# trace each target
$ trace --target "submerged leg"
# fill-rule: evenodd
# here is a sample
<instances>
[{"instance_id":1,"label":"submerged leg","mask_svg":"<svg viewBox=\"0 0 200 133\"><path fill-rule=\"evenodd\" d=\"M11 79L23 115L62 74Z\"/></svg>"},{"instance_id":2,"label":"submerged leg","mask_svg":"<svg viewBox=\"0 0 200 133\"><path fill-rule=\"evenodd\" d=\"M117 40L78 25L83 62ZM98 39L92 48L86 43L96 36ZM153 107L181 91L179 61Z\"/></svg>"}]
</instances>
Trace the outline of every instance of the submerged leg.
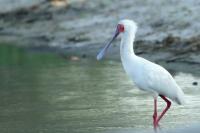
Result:
<instances>
[{"instance_id":1,"label":"submerged leg","mask_svg":"<svg viewBox=\"0 0 200 133\"><path fill-rule=\"evenodd\" d=\"M157 126L159 122L164 115L170 107L171 106L171 102L164 96L163 95L159 95L167 104L167 106L166 107L158 118L156 124L157 122Z\"/></svg>"},{"instance_id":2,"label":"submerged leg","mask_svg":"<svg viewBox=\"0 0 200 133\"><path fill-rule=\"evenodd\" d=\"M157 98L154 98L154 108L153 121L154 130L156 131L157 129L157 125L158 127L157 122Z\"/></svg>"}]
</instances>

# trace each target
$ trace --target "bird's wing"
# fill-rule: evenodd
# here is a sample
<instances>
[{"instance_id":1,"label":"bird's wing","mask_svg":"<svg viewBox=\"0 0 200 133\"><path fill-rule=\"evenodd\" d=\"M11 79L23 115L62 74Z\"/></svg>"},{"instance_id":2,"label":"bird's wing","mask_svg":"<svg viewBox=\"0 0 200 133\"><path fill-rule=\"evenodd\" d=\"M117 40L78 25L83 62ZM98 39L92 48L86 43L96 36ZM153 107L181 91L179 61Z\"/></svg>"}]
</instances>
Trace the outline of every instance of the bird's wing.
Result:
<instances>
[{"instance_id":1,"label":"bird's wing","mask_svg":"<svg viewBox=\"0 0 200 133\"><path fill-rule=\"evenodd\" d=\"M176 82L168 71L161 66L146 60L143 60L142 71L142 76L140 76L144 79L141 81L145 81L142 83L145 84L147 88L153 91L159 93L157 94L163 95L169 98L174 101L175 101L179 104L185 104L184 93L181 89L177 84Z\"/></svg>"},{"instance_id":2,"label":"bird's wing","mask_svg":"<svg viewBox=\"0 0 200 133\"><path fill-rule=\"evenodd\" d=\"M173 78L167 70L166 70L162 67L156 64L151 64L151 66L147 67L145 67L144 72L146 71L145 81L146 81L148 87L160 94L170 97L172 96L169 96L174 94L172 93L176 91L176 83Z\"/></svg>"}]
</instances>

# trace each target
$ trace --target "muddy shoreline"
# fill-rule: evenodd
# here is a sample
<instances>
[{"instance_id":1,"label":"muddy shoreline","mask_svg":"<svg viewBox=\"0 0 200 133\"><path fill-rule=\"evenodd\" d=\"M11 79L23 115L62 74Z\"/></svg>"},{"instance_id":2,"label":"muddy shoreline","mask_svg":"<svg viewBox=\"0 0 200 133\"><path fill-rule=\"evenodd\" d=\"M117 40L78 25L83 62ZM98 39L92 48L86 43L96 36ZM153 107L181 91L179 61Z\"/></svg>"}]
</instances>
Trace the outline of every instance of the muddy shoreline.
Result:
<instances>
[{"instance_id":1,"label":"muddy shoreline","mask_svg":"<svg viewBox=\"0 0 200 133\"><path fill-rule=\"evenodd\" d=\"M200 30L198 30L200 26L199 21L200 17L198 13L200 10L200 2L193 0L185 2L181 2L177 0L165 2L149 0L150 1L143 1L137 0L133 1L129 0L117 2L104 0L100 1L96 0L70 0L67 5L62 7L57 7L53 6L50 0L39 0L31 3L23 3L23 0L19 3L13 3L13 6L5 7L9 5L5 2L1 1L1 6L8 10L0 10L0 38L1 42L7 42L33 50L55 52L67 57L70 56L77 56L80 58L94 58L99 50L112 35L118 20L125 18L134 19L138 24L139 28L136 37L135 46L135 52L139 55L155 62L167 64L176 64L178 63L196 66L197 70L200 63ZM119 60L119 38L107 56L108 59Z\"/></svg>"}]
</instances>

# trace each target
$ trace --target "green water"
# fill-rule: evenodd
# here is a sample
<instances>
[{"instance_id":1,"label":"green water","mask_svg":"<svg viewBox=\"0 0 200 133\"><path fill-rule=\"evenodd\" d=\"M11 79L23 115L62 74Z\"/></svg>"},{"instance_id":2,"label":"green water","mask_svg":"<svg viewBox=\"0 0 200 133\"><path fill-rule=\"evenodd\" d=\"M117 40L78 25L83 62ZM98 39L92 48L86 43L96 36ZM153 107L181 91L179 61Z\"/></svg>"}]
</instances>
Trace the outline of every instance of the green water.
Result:
<instances>
[{"instance_id":1,"label":"green water","mask_svg":"<svg viewBox=\"0 0 200 133\"><path fill-rule=\"evenodd\" d=\"M0 133L72 133L74 132L83 133L112 132L112 131L130 129L134 131L136 129L145 129L152 130L153 98L137 89L129 78L125 74L121 66L120 62L108 61L97 62L96 60L82 59L79 61L69 61L58 56L47 53L40 53L28 52L22 49L10 46L0 46ZM200 121L200 86L193 86L192 81L200 81L200 77L195 76L187 73L177 73L175 79L187 95L188 104L184 106L180 106L173 104L170 110L161 122L161 128L166 129L176 127L183 125L187 126L191 123L195 123ZM163 108L165 104L159 98L159 110Z\"/></svg>"}]
</instances>

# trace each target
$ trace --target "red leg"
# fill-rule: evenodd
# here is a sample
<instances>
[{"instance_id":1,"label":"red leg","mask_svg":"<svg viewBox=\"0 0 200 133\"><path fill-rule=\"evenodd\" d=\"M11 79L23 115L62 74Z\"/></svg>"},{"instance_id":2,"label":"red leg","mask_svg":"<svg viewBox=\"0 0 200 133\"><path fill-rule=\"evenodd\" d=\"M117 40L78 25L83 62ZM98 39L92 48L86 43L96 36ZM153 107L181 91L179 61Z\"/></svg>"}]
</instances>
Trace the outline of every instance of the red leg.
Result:
<instances>
[{"instance_id":1,"label":"red leg","mask_svg":"<svg viewBox=\"0 0 200 133\"><path fill-rule=\"evenodd\" d=\"M153 121L154 130L156 131L158 125L157 124L157 98L154 98L154 108Z\"/></svg>"},{"instance_id":2,"label":"red leg","mask_svg":"<svg viewBox=\"0 0 200 133\"><path fill-rule=\"evenodd\" d=\"M170 107L171 106L171 102L164 96L163 95L159 95L167 104L167 106L166 107L158 118L156 124L157 122L157 126L159 122L164 115Z\"/></svg>"}]
</instances>

